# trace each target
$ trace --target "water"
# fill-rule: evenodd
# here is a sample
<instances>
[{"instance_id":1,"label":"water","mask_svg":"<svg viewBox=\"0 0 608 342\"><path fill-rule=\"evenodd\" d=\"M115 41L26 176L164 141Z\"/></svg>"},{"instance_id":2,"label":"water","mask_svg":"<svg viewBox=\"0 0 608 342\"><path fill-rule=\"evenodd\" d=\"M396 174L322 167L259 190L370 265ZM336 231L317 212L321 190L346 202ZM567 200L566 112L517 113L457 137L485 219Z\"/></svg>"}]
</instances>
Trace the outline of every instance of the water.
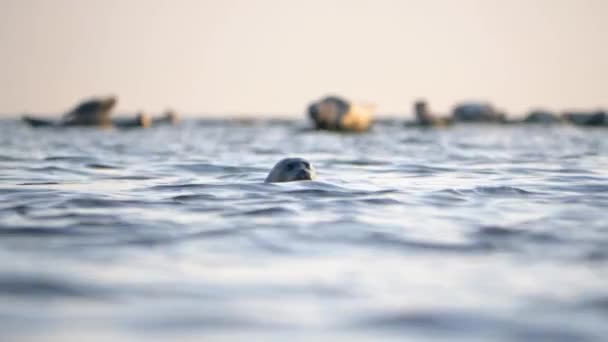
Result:
<instances>
[{"instance_id":1,"label":"water","mask_svg":"<svg viewBox=\"0 0 608 342\"><path fill-rule=\"evenodd\" d=\"M126 131L31 129L16 121L0 121L0 340L196 340L321 340L604 341L608 336L608 131L564 126L463 126L434 130L406 128L396 121L376 125L372 133L357 135L304 131L306 123L297 121L190 121L181 126ZM317 169L317 181L264 185L263 180L274 163L287 156L307 157Z\"/></svg>"}]
</instances>

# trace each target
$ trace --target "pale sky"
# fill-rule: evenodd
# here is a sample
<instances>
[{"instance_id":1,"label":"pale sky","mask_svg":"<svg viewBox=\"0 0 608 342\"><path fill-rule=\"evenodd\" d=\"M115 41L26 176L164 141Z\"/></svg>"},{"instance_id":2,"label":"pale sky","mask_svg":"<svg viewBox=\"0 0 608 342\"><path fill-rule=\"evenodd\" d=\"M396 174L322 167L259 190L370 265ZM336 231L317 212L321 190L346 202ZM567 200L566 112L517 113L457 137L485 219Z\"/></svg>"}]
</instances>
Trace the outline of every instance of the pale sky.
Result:
<instances>
[{"instance_id":1,"label":"pale sky","mask_svg":"<svg viewBox=\"0 0 608 342\"><path fill-rule=\"evenodd\" d=\"M155 114L170 106L185 114L291 116L302 116L308 102L328 93L339 94L356 101L376 104L379 113L410 114L412 101L424 96L436 112L446 112L458 101L487 99L516 116L533 107L553 109L580 108L585 109L608 108L608 1L600 0L190 0L0 0L0 113L17 114L24 112L61 113L83 98L95 95L114 94L119 96L118 112L146 111Z\"/></svg>"}]
</instances>

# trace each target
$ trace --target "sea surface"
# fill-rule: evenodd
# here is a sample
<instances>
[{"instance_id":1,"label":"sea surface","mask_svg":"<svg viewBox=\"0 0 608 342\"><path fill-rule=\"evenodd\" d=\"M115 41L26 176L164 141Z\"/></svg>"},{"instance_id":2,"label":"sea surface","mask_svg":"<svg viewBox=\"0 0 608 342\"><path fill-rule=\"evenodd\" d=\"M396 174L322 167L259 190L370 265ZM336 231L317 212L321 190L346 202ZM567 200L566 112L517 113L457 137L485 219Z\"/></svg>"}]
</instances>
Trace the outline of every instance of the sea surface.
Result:
<instances>
[{"instance_id":1,"label":"sea surface","mask_svg":"<svg viewBox=\"0 0 608 342\"><path fill-rule=\"evenodd\" d=\"M444 129L405 128L399 120L378 123L369 134L343 134L305 130L308 122L267 120L188 120L178 127L165 126L139 130L57 129L33 129L15 120L1 120L0 125L0 341L339 341L608 341L608 130L536 125L462 125ZM277 184L262 182L276 161L288 156L305 157L317 168L318 180Z\"/></svg>"}]
</instances>

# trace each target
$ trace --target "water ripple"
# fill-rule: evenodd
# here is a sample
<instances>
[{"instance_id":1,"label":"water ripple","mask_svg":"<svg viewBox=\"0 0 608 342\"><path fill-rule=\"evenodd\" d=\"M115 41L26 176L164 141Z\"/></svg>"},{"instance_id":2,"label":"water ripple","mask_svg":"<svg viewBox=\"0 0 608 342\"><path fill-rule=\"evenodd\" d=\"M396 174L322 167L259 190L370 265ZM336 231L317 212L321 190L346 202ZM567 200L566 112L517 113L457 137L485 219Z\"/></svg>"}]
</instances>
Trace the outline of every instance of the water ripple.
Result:
<instances>
[{"instance_id":1,"label":"water ripple","mask_svg":"<svg viewBox=\"0 0 608 342\"><path fill-rule=\"evenodd\" d=\"M0 306L0 322L16 335L2 340L54 337L110 336L120 340L193 336L214 339L286 340L296 331L309 340L355 340L362 336L403 340L554 341L602 341L608 334L606 326L608 263L608 141L603 130L588 130L561 125L540 128L521 125L458 125L440 130L403 127L402 120L380 121L369 134L338 134L307 129L304 121L247 120L243 121L205 120L143 130L50 129L34 130L15 120L0 120L0 293L6 305ZM263 183L267 173L277 161L291 155L308 159L317 169L317 180L275 184Z\"/></svg>"}]
</instances>

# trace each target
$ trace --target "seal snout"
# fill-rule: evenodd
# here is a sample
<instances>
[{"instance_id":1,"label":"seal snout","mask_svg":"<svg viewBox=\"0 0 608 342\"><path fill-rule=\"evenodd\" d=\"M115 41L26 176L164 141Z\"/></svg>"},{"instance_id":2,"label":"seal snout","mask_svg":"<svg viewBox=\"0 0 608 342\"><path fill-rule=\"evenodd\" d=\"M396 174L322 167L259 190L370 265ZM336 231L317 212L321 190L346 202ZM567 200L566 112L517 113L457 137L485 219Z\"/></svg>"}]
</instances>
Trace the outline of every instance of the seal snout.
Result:
<instances>
[{"instance_id":1,"label":"seal snout","mask_svg":"<svg viewBox=\"0 0 608 342\"><path fill-rule=\"evenodd\" d=\"M298 180L310 180L312 179L312 175L310 171L306 169L302 169L296 174L295 179Z\"/></svg>"}]
</instances>

